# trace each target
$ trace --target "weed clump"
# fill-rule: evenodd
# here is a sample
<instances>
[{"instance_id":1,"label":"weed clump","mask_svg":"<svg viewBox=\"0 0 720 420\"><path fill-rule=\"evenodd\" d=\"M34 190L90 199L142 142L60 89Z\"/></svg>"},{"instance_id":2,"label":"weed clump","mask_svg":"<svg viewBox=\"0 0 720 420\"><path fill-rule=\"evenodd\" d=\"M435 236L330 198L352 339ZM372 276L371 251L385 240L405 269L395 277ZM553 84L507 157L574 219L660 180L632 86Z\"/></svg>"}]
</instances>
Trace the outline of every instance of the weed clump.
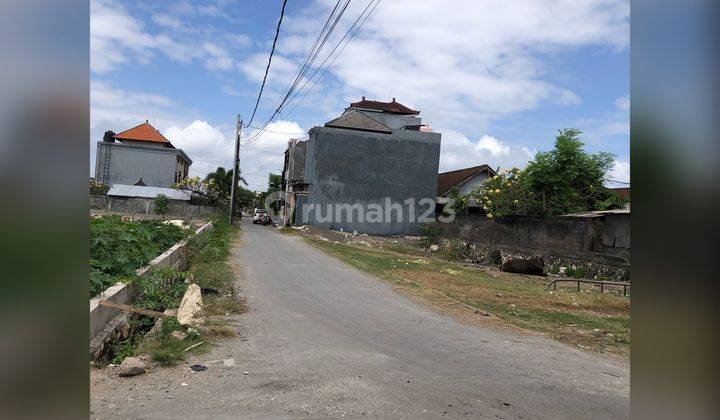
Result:
<instances>
[{"instance_id":1,"label":"weed clump","mask_svg":"<svg viewBox=\"0 0 720 420\"><path fill-rule=\"evenodd\" d=\"M90 226L90 296L96 295L111 285L124 278L133 276L136 269L142 267L166 249L178 242L186 236L185 230L172 224L165 224L157 220L124 220L120 215L108 215L91 219Z\"/></svg>"}]
</instances>

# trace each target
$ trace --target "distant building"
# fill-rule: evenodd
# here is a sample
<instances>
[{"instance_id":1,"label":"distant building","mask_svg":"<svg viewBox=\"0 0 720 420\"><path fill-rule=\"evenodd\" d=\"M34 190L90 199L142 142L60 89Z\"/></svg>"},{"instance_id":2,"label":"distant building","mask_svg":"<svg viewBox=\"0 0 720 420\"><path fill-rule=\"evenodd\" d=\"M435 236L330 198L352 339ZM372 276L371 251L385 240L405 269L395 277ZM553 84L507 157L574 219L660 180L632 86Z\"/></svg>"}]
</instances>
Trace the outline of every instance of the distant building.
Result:
<instances>
[{"instance_id":1,"label":"distant building","mask_svg":"<svg viewBox=\"0 0 720 420\"><path fill-rule=\"evenodd\" d=\"M453 189L457 188L459 196L467 196L476 188L482 185L488 179L496 175L496 171L486 164L457 170L437 174L437 189L436 212L441 213L448 202ZM477 203L471 196L468 211L472 213L482 212Z\"/></svg>"},{"instance_id":2,"label":"distant building","mask_svg":"<svg viewBox=\"0 0 720 420\"><path fill-rule=\"evenodd\" d=\"M615 188L610 188L610 191L616 194L622 198L628 200L630 200L631 196L631 188L629 187L613 187Z\"/></svg>"},{"instance_id":3,"label":"distant building","mask_svg":"<svg viewBox=\"0 0 720 420\"><path fill-rule=\"evenodd\" d=\"M474 189L482 185L487 179L496 175L496 171L484 163L483 165L451 171L438 174L437 181L437 196L444 198L448 197L453 188L457 187L459 194L466 197Z\"/></svg>"},{"instance_id":4,"label":"distant building","mask_svg":"<svg viewBox=\"0 0 720 420\"><path fill-rule=\"evenodd\" d=\"M338 117L328 122L322 127L312 127L307 141L291 140L288 145L283 173L283 186L285 193L284 223L289 224L305 224L332 229L371 234L418 234L420 225L416 218L428 211L433 214L440 149L441 133L435 133L422 123L419 112L397 102L394 97L390 103L363 99L352 104ZM338 216L327 212L345 206L354 206L367 214L368 209L380 206L387 210L387 203L392 203L395 208L402 207L402 216L388 211L381 222L364 219ZM315 208L310 212L303 211L309 208Z\"/></svg>"},{"instance_id":5,"label":"distant building","mask_svg":"<svg viewBox=\"0 0 720 420\"><path fill-rule=\"evenodd\" d=\"M133 185L169 188L174 184L187 178L192 160L180 149L175 148L168 139L147 122L117 134L111 131L106 132L102 141L98 141L95 166L95 180L111 186L115 184Z\"/></svg>"}]
</instances>

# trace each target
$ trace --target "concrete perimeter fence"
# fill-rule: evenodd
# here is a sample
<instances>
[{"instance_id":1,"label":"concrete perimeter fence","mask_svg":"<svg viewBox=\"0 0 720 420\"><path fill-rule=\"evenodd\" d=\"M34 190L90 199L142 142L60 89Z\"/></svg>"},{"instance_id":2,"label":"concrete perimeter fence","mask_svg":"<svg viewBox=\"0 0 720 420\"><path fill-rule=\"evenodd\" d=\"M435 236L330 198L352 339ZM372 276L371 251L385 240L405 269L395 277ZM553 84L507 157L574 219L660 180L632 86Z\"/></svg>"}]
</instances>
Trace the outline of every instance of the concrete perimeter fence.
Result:
<instances>
[{"instance_id":1,"label":"concrete perimeter fence","mask_svg":"<svg viewBox=\"0 0 720 420\"><path fill-rule=\"evenodd\" d=\"M129 333L128 314L118 309L99 305L100 300L105 300L121 304L131 304L135 292L132 286L122 282L118 282L96 296L90 299L90 356L92 360L98 360L104 352L107 344L117 338L126 338ZM136 270L136 275L145 277L153 268L170 267L183 270L187 268L188 261L187 240L182 240L152 260L147 265ZM213 228L212 222L208 222L196 230L194 234L199 235Z\"/></svg>"},{"instance_id":2,"label":"concrete perimeter fence","mask_svg":"<svg viewBox=\"0 0 720 420\"><path fill-rule=\"evenodd\" d=\"M562 266L580 266L589 278L599 274L625 281L629 275L630 235L630 213L621 214L610 214L594 217L536 217L514 216L496 219L490 219L481 215L471 214L460 214L452 223L438 223L440 237L449 240L460 240L472 247L482 248L488 252L494 250L544 258L548 272Z\"/></svg>"},{"instance_id":3,"label":"concrete perimeter fence","mask_svg":"<svg viewBox=\"0 0 720 420\"><path fill-rule=\"evenodd\" d=\"M152 198L133 197L115 197L96 195L91 195L89 203L91 209L112 212L153 215L161 215L155 211ZM168 217L191 218L196 218L211 215L217 212L218 208L214 206L190 204L188 201L176 200L170 200L168 210L164 215Z\"/></svg>"}]
</instances>

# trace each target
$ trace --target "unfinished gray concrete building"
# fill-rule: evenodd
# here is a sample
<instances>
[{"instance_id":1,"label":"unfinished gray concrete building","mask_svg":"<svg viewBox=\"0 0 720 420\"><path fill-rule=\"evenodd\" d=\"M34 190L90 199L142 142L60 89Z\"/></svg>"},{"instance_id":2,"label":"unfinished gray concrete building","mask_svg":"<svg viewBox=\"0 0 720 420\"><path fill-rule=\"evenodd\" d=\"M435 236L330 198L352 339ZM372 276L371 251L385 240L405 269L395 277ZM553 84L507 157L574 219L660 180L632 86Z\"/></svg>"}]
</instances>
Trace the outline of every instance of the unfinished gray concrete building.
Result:
<instances>
[{"instance_id":1,"label":"unfinished gray concrete building","mask_svg":"<svg viewBox=\"0 0 720 420\"><path fill-rule=\"evenodd\" d=\"M189 168L193 161L180 149L175 148L168 139L147 122L117 134L111 131L106 132L102 141L97 141L97 147L95 167L95 180L111 186L115 184L136 185L168 188L188 177Z\"/></svg>"},{"instance_id":2,"label":"unfinished gray concrete building","mask_svg":"<svg viewBox=\"0 0 720 420\"><path fill-rule=\"evenodd\" d=\"M286 224L305 224L342 231L383 235L402 234L418 234L420 225L419 217L434 215L441 136L422 124L419 112L397 102L394 97L390 103L363 99L350 104L341 116L328 122L324 126L311 128L307 142L291 141L287 148L284 172L285 205L283 217Z\"/></svg>"}]
</instances>

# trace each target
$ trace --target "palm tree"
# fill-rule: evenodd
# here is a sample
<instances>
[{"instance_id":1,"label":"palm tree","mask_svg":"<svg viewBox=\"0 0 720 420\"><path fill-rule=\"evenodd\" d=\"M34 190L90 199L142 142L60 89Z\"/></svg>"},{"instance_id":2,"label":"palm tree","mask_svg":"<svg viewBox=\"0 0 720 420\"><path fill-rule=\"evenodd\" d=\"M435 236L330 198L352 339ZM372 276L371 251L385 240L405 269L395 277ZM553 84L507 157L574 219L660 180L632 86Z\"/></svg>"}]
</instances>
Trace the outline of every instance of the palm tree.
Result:
<instances>
[{"instance_id":1,"label":"palm tree","mask_svg":"<svg viewBox=\"0 0 720 420\"><path fill-rule=\"evenodd\" d=\"M209 173L204 180L208 181L212 180L218 187L220 198L228 199L231 193L232 183L232 179L233 175L232 170L226 170L222 167L218 167L216 171ZM245 178L240 175L238 178L246 187L248 184Z\"/></svg>"}]
</instances>

